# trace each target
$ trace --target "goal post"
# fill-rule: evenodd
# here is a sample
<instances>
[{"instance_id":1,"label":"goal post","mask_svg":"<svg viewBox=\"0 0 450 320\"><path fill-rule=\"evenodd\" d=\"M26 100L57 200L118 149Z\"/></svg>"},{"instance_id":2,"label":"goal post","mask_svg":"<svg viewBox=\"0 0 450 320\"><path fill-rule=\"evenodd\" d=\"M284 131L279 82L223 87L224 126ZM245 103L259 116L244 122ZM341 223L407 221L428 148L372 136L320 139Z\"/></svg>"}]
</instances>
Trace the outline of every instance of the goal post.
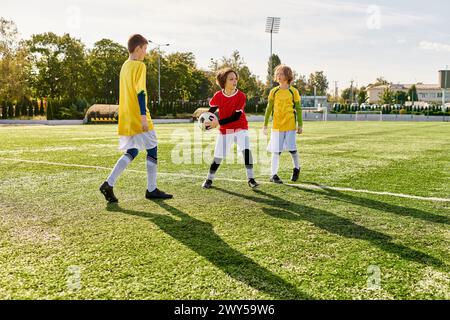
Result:
<instances>
[{"instance_id":1,"label":"goal post","mask_svg":"<svg viewBox=\"0 0 450 320\"><path fill-rule=\"evenodd\" d=\"M382 116L382 111L356 111L355 116L355 121L383 121Z\"/></svg>"}]
</instances>

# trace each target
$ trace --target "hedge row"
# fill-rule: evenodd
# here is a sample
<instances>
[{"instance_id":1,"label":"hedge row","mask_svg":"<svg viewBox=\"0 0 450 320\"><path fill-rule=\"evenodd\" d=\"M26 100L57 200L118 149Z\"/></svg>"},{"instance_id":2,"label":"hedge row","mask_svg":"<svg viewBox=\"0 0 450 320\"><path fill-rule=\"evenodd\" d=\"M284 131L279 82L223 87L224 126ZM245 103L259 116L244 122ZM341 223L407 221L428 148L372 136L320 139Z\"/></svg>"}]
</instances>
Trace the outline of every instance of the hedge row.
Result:
<instances>
[{"instance_id":1,"label":"hedge row","mask_svg":"<svg viewBox=\"0 0 450 320\"><path fill-rule=\"evenodd\" d=\"M44 106L37 101L39 100L29 100L25 99L18 103L14 103L7 101L0 101L0 119L7 119L24 117L45 116L45 111Z\"/></svg>"},{"instance_id":2,"label":"hedge row","mask_svg":"<svg viewBox=\"0 0 450 320\"><path fill-rule=\"evenodd\" d=\"M338 105L333 108L332 113L354 113L358 111L380 111L384 114L413 114L436 115L445 115L450 113L450 107L430 106L425 107L423 106L372 106L364 108L360 106L350 105Z\"/></svg>"},{"instance_id":3,"label":"hedge row","mask_svg":"<svg viewBox=\"0 0 450 320\"><path fill-rule=\"evenodd\" d=\"M59 99L48 99L43 103L39 102L45 100L29 100L25 99L18 103L7 102L7 101L0 102L0 118L5 119L10 119L24 117L46 116L47 120L62 119L83 119L89 106L95 103L102 104L109 104L112 102L106 101L88 101L84 99L79 99L74 101ZM149 101L148 106L152 117L182 114L192 114L198 108L209 108L208 100L200 101L161 101L159 104L158 101ZM266 106L266 102L261 102L257 99L248 99L245 109L247 113L260 113L264 112Z\"/></svg>"}]
</instances>

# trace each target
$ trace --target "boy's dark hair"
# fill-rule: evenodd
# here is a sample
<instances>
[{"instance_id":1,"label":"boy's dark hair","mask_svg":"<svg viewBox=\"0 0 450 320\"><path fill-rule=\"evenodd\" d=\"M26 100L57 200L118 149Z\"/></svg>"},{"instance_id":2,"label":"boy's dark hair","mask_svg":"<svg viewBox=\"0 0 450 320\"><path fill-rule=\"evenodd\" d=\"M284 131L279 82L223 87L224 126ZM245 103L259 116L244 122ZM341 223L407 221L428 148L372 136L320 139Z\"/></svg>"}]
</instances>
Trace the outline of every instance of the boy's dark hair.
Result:
<instances>
[{"instance_id":1,"label":"boy's dark hair","mask_svg":"<svg viewBox=\"0 0 450 320\"><path fill-rule=\"evenodd\" d=\"M146 44L148 44L148 40L141 35L139 34L135 34L131 36L130 37L128 41L128 50L130 54L134 52L137 47L142 46Z\"/></svg>"},{"instance_id":2,"label":"boy's dark hair","mask_svg":"<svg viewBox=\"0 0 450 320\"><path fill-rule=\"evenodd\" d=\"M226 68L219 70L216 75L216 83L223 89L225 89L225 86L227 78L230 73L234 73L236 75L237 79L238 80L239 80L239 76L237 72L234 70L230 68Z\"/></svg>"}]
</instances>

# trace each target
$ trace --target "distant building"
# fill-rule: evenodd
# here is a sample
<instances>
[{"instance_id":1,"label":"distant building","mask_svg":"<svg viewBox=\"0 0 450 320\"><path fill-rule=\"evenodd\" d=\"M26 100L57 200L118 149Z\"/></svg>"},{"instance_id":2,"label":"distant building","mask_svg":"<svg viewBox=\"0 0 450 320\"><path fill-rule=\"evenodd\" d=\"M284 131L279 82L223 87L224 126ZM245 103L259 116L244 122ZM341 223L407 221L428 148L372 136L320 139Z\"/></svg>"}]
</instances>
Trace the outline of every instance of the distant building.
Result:
<instances>
[{"instance_id":1,"label":"distant building","mask_svg":"<svg viewBox=\"0 0 450 320\"><path fill-rule=\"evenodd\" d=\"M303 109L311 109L324 108L328 108L327 96L301 96L301 104Z\"/></svg>"},{"instance_id":2,"label":"distant building","mask_svg":"<svg viewBox=\"0 0 450 320\"><path fill-rule=\"evenodd\" d=\"M420 83L415 85L417 90L418 101L425 102L442 102L443 93L441 88L439 84L422 84ZM388 84L390 85L369 86L367 90L369 98L369 103L375 103L377 104L381 102L381 97L384 90L389 89L394 92L403 91L407 93L413 85L411 84Z\"/></svg>"}]
</instances>

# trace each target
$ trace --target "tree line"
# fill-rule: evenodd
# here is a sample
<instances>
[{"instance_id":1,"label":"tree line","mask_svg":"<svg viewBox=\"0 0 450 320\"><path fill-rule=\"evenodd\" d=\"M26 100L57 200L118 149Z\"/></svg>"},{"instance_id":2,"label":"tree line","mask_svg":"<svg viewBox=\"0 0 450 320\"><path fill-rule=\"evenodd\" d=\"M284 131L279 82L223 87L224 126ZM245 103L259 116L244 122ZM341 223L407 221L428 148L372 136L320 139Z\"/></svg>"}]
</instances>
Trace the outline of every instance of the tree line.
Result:
<instances>
[{"instance_id":1,"label":"tree line","mask_svg":"<svg viewBox=\"0 0 450 320\"><path fill-rule=\"evenodd\" d=\"M20 39L16 23L0 17L0 105L14 105L23 104L23 101L51 101L65 109L66 116L71 110L75 113L81 113L90 105L96 103L117 104L119 99L119 77L121 66L128 57L128 52L125 46L109 39L102 39L96 42L92 48L87 48L84 43L68 34L58 35L52 32L32 35L29 39ZM195 55L191 52L183 52L167 53L152 49L148 53L144 61L147 67L147 81L149 100L158 100L158 57L161 64L161 99L168 101L204 101L212 96L218 88L215 82L215 72L224 67L233 67L240 75L239 87L253 101L264 100L273 85L273 68L282 62L276 54L269 57L267 78L264 83L251 71L238 51L234 51L230 56L212 60L206 71L197 66ZM302 95L326 95L329 84L322 70L311 74L308 78L295 72L295 79L293 85L297 87Z\"/></svg>"}]
</instances>

